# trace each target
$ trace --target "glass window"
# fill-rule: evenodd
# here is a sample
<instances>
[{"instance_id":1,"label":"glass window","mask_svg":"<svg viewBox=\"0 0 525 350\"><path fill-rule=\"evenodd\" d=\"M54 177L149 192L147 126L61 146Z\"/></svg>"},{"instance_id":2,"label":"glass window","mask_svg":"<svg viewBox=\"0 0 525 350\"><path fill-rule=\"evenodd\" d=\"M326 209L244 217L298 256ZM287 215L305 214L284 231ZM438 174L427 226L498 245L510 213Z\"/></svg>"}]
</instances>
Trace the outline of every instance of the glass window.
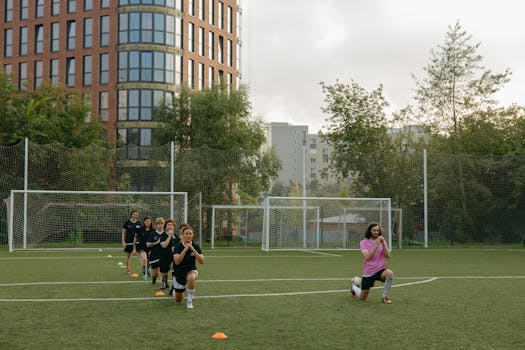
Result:
<instances>
[{"instance_id":1,"label":"glass window","mask_svg":"<svg viewBox=\"0 0 525 350\"><path fill-rule=\"evenodd\" d=\"M118 55L118 82L124 82L128 81L128 74L127 76L128 68L128 53L126 52L119 52Z\"/></svg>"},{"instance_id":2,"label":"glass window","mask_svg":"<svg viewBox=\"0 0 525 350\"><path fill-rule=\"evenodd\" d=\"M4 21L7 22L11 22L13 19L13 0L5 0L5 6Z\"/></svg>"},{"instance_id":3,"label":"glass window","mask_svg":"<svg viewBox=\"0 0 525 350\"><path fill-rule=\"evenodd\" d=\"M211 88L214 82L214 68L211 66L209 66L208 69L208 87Z\"/></svg>"},{"instance_id":4,"label":"glass window","mask_svg":"<svg viewBox=\"0 0 525 350\"><path fill-rule=\"evenodd\" d=\"M198 66L198 90L202 90L204 85L204 65L203 63L199 63Z\"/></svg>"},{"instance_id":5,"label":"glass window","mask_svg":"<svg viewBox=\"0 0 525 350\"><path fill-rule=\"evenodd\" d=\"M141 94L140 119L143 120L152 120L152 90L141 90Z\"/></svg>"},{"instance_id":6,"label":"glass window","mask_svg":"<svg viewBox=\"0 0 525 350\"><path fill-rule=\"evenodd\" d=\"M75 46L76 34L76 22L74 21L68 21L67 24L67 50L74 50L76 45Z\"/></svg>"},{"instance_id":7,"label":"glass window","mask_svg":"<svg viewBox=\"0 0 525 350\"><path fill-rule=\"evenodd\" d=\"M99 93L99 117L100 117L102 121L108 121L109 100L109 93L104 91Z\"/></svg>"},{"instance_id":8,"label":"glass window","mask_svg":"<svg viewBox=\"0 0 525 350\"><path fill-rule=\"evenodd\" d=\"M66 84L70 87L74 87L75 83L75 57L71 57L66 59Z\"/></svg>"},{"instance_id":9,"label":"glass window","mask_svg":"<svg viewBox=\"0 0 525 350\"><path fill-rule=\"evenodd\" d=\"M190 59L189 61L188 59L188 86L191 88L195 87L194 86L193 76L194 70L194 61Z\"/></svg>"},{"instance_id":10,"label":"glass window","mask_svg":"<svg viewBox=\"0 0 525 350\"><path fill-rule=\"evenodd\" d=\"M11 77L10 77L12 73L12 65L10 64L6 64L5 66L4 64L4 69L6 74L7 74L9 82L10 80L11 82Z\"/></svg>"},{"instance_id":11,"label":"glass window","mask_svg":"<svg viewBox=\"0 0 525 350\"><path fill-rule=\"evenodd\" d=\"M92 83L92 55L88 55L83 57L83 85L86 86L90 86Z\"/></svg>"},{"instance_id":12,"label":"glass window","mask_svg":"<svg viewBox=\"0 0 525 350\"><path fill-rule=\"evenodd\" d=\"M190 16L194 16L195 14L194 8L195 8L194 0L188 0L188 11Z\"/></svg>"},{"instance_id":13,"label":"glass window","mask_svg":"<svg viewBox=\"0 0 525 350\"><path fill-rule=\"evenodd\" d=\"M209 24L214 25L215 23L215 19L214 21L215 15L215 0L209 0L208 9L208 18Z\"/></svg>"},{"instance_id":14,"label":"glass window","mask_svg":"<svg viewBox=\"0 0 525 350\"><path fill-rule=\"evenodd\" d=\"M129 14L125 13L119 15L119 44L124 44L128 42L128 15Z\"/></svg>"},{"instance_id":15,"label":"glass window","mask_svg":"<svg viewBox=\"0 0 525 350\"><path fill-rule=\"evenodd\" d=\"M52 0L51 10L51 14L52 16L56 16L60 14L60 0Z\"/></svg>"},{"instance_id":16,"label":"glass window","mask_svg":"<svg viewBox=\"0 0 525 350\"><path fill-rule=\"evenodd\" d=\"M51 59L50 66L50 79L53 84L57 84L59 80L59 60L57 59Z\"/></svg>"},{"instance_id":17,"label":"glass window","mask_svg":"<svg viewBox=\"0 0 525 350\"><path fill-rule=\"evenodd\" d=\"M199 48L199 55L204 56L205 52L205 33L204 28L200 27L199 28L199 40L198 44Z\"/></svg>"},{"instance_id":18,"label":"glass window","mask_svg":"<svg viewBox=\"0 0 525 350\"><path fill-rule=\"evenodd\" d=\"M192 23L188 23L188 48L190 52L194 52L194 24Z\"/></svg>"},{"instance_id":19,"label":"glass window","mask_svg":"<svg viewBox=\"0 0 525 350\"><path fill-rule=\"evenodd\" d=\"M224 29L224 25L223 12L224 7L223 2L219 1L218 4L218 23L219 29Z\"/></svg>"},{"instance_id":20,"label":"glass window","mask_svg":"<svg viewBox=\"0 0 525 350\"><path fill-rule=\"evenodd\" d=\"M141 52L141 81L152 81L153 76L152 72L153 68L153 56L152 52Z\"/></svg>"},{"instance_id":21,"label":"glass window","mask_svg":"<svg viewBox=\"0 0 525 350\"><path fill-rule=\"evenodd\" d=\"M133 52L129 52L128 67L129 65L128 77L129 81L139 81L140 75L139 76L140 68L140 59L139 52L137 51L131 51Z\"/></svg>"},{"instance_id":22,"label":"glass window","mask_svg":"<svg viewBox=\"0 0 525 350\"><path fill-rule=\"evenodd\" d=\"M92 22L92 18L85 18L84 21L84 35L83 42L84 48L91 48L92 46L93 33Z\"/></svg>"},{"instance_id":23,"label":"glass window","mask_svg":"<svg viewBox=\"0 0 525 350\"><path fill-rule=\"evenodd\" d=\"M109 80L109 54L105 53L107 54L101 54L100 57L100 74L99 83L102 84L108 84Z\"/></svg>"},{"instance_id":24,"label":"glass window","mask_svg":"<svg viewBox=\"0 0 525 350\"><path fill-rule=\"evenodd\" d=\"M228 33L232 33L233 31L233 12L232 7L228 7L227 16L227 29Z\"/></svg>"},{"instance_id":25,"label":"glass window","mask_svg":"<svg viewBox=\"0 0 525 350\"><path fill-rule=\"evenodd\" d=\"M151 146L152 134L152 129L148 128L144 128L140 129L140 146L144 146L143 147L147 146Z\"/></svg>"},{"instance_id":26,"label":"glass window","mask_svg":"<svg viewBox=\"0 0 525 350\"><path fill-rule=\"evenodd\" d=\"M34 87L35 89L42 85L43 79L43 61L35 61L34 66Z\"/></svg>"},{"instance_id":27,"label":"glass window","mask_svg":"<svg viewBox=\"0 0 525 350\"><path fill-rule=\"evenodd\" d=\"M102 0L100 1L101 7L102 8L109 8L110 6L110 0Z\"/></svg>"},{"instance_id":28,"label":"glass window","mask_svg":"<svg viewBox=\"0 0 525 350\"><path fill-rule=\"evenodd\" d=\"M19 91L26 91L27 89L27 63L23 62L19 63L18 80Z\"/></svg>"},{"instance_id":29,"label":"glass window","mask_svg":"<svg viewBox=\"0 0 525 350\"><path fill-rule=\"evenodd\" d=\"M214 40L214 33L210 31L208 37L208 57L210 60L214 60L215 59Z\"/></svg>"},{"instance_id":30,"label":"glass window","mask_svg":"<svg viewBox=\"0 0 525 350\"><path fill-rule=\"evenodd\" d=\"M93 0L84 0L84 11L91 11L93 8Z\"/></svg>"},{"instance_id":31,"label":"glass window","mask_svg":"<svg viewBox=\"0 0 525 350\"><path fill-rule=\"evenodd\" d=\"M165 66L165 82L168 83L172 84L176 81L174 81L175 77L175 55L168 53L166 53L165 58L166 61Z\"/></svg>"},{"instance_id":32,"label":"glass window","mask_svg":"<svg viewBox=\"0 0 525 350\"><path fill-rule=\"evenodd\" d=\"M139 90L129 90L128 93L128 120L138 120L139 118L139 104L140 100L139 95Z\"/></svg>"},{"instance_id":33,"label":"glass window","mask_svg":"<svg viewBox=\"0 0 525 350\"><path fill-rule=\"evenodd\" d=\"M132 43L136 43L140 41L140 14L138 13L131 13L129 16L129 42Z\"/></svg>"},{"instance_id":34,"label":"glass window","mask_svg":"<svg viewBox=\"0 0 525 350\"><path fill-rule=\"evenodd\" d=\"M204 21L205 19L205 8L204 6L205 0L199 0L199 19Z\"/></svg>"},{"instance_id":35,"label":"glass window","mask_svg":"<svg viewBox=\"0 0 525 350\"><path fill-rule=\"evenodd\" d=\"M76 0L68 0L67 12L70 13L75 13L76 11Z\"/></svg>"},{"instance_id":36,"label":"glass window","mask_svg":"<svg viewBox=\"0 0 525 350\"><path fill-rule=\"evenodd\" d=\"M155 52L154 55L154 81L157 82L163 82L165 81L164 76L165 67L165 63L164 58L165 60L165 54L162 52Z\"/></svg>"},{"instance_id":37,"label":"glass window","mask_svg":"<svg viewBox=\"0 0 525 350\"><path fill-rule=\"evenodd\" d=\"M155 30L154 38L154 42L160 44L164 44L165 42L165 18L164 14L155 13L155 21L154 32Z\"/></svg>"},{"instance_id":38,"label":"glass window","mask_svg":"<svg viewBox=\"0 0 525 350\"><path fill-rule=\"evenodd\" d=\"M43 35L44 35L43 25L39 25L35 26L35 46L34 51L35 49L35 54L39 54L43 53L44 43Z\"/></svg>"},{"instance_id":39,"label":"glass window","mask_svg":"<svg viewBox=\"0 0 525 350\"><path fill-rule=\"evenodd\" d=\"M153 13L148 13L146 12L141 14L141 23L142 33L141 42L152 42L153 40ZM158 15L162 16L162 13Z\"/></svg>"},{"instance_id":40,"label":"glass window","mask_svg":"<svg viewBox=\"0 0 525 350\"><path fill-rule=\"evenodd\" d=\"M51 43L50 48L51 52L58 52L59 50L59 23L57 22L55 22L51 24Z\"/></svg>"},{"instance_id":41,"label":"glass window","mask_svg":"<svg viewBox=\"0 0 525 350\"><path fill-rule=\"evenodd\" d=\"M35 16L36 18L40 18L44 16L44 0L36 0L35 3Z\"/></svg>"},{"instance_id":42,"label":"glass window","mask_svg":"<svg viewBox=\"0 0 525 350\"><path fill-rule=\"evenodd\" d=\"M12 37L12 29L5 29L4 32L4 57L12 57L12 50L13 46Z\"/></svg>"},{"instance_id":43,"label":"glass window","mask_svg":"<svg viewBox=\"0 0 525 350\"><path fill-rule=\"evenodd\" d=\"M28 4L29 0L21 0L20 3L20 20L24 20L28 19L28 14L29 6Z\"/></svg>"},{"instance_id":44,"label":"glass window","mask_svg":"<svg viewBox=\"0 0 525 350\"><path fill-rule=\"evenodd\" d=\"M165 41L166 45L171 46L175 45L175 20L174 16L168 15L166 15L165 37Z\"/></svg>"},{"instance_id":45,"label":"glass window","mask_svg":"<svg viewBox=\"0 0 525 350\"><path fill-rule=\"evenodd\" d=\"M100 21L100 46L108 46L109 44L109 31L110 29L109 16L101 16Z\"/></svg>"},{"instance_id":46,"label":"glass window","mask_svg":"<svg viewBox=\"0 0 525 350\"><path fill-rule=\"evenodd\" d=\"M28 28L26 27L21 27L19 31L19 55L24 56L22 55L27 55L28 51Z\"/></svg>"},{"instance_id":47,"label":"glass window","mask_svg":"<svg viewBox=\"0 0 525 350\"><path fill-rule=\"evenodd\" d=\"M118 95L118 120L121 121L127 120L127 90L119 90Z\"/></svg>"},{"instance_id":48,"label":"glass window","mask_svg":"<svg viewBox=\"0 0 525 350\"><path fill-rule=\"evenodd\" d=\"M224 40L223 36L219 36L218 45L217 55L218 61L221 64L225 63L224 62L224 49L223 51L224 45Z\"/></svg>"}]
</instances>

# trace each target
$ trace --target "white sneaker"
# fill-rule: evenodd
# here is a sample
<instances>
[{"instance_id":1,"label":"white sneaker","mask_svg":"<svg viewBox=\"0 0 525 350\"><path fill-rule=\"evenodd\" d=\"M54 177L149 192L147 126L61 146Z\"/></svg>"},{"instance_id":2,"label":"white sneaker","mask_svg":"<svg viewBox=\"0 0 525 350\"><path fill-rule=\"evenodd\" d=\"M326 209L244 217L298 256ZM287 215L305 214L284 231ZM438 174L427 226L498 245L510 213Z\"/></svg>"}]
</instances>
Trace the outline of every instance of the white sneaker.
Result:
<instances>
[{"instance_id":1,"label":"white sneaker","mask_svg":"<svg viewBox=\"0 0 525 350\"><path fill-rule=\"evenodd\" d=\"M187 307L188 309L192 309L193 308L193 304L192 301L188 301L187 303Z\"/></svg>"}]
</instances>

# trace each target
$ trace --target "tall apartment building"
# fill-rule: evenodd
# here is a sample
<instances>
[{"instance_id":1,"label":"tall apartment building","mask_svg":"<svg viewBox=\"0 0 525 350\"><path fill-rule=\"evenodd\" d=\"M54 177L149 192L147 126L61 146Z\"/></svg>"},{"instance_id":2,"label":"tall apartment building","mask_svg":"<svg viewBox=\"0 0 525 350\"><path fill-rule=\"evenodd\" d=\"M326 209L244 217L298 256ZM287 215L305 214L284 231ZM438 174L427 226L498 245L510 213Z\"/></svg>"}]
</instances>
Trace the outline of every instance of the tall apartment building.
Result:
<instances>
[{"instance_id":1,"label":"tall apartment building","mask_svg":"<svg viewBox=\"0 0 525 350\"><path fill-rule=\"evenodd\" d=\"M306 182L317 180L322 183L326 183L330 181L336 181L335 177L327 172L329 163L330 147L318 134L308 134L308 126L304 125L291 125L288 123L283 123L271 122L269 129L269 138L271 146L275 149L277 155L282 163L282 169L278 176L277 180L285 185L289 185L290 181L302 184L304 176Z\"/></svg>"},{"instance_id":2,"label":"tall apartment building","mask_svg":"<svg viewBox=\"0 0 525 350\"><path fill-rule=\"evenodd\" d=\"M34 89L45 81L64 84L81 92L86 102L91 104L91 114L100 116L106 127L109 141L113 143L120 139L123 143L145 146L151 145L152 131L157 124L154 118L154 108L164 98L171 98L184 83L193 89L202 89L223 80L233 88L238 87L240 76L240 36L241 10L238 0L0 0L0 33L2 40L0 55L0 63L6 71L12 75L14 84L21 90Z\"/></svg>"}]
</instances>

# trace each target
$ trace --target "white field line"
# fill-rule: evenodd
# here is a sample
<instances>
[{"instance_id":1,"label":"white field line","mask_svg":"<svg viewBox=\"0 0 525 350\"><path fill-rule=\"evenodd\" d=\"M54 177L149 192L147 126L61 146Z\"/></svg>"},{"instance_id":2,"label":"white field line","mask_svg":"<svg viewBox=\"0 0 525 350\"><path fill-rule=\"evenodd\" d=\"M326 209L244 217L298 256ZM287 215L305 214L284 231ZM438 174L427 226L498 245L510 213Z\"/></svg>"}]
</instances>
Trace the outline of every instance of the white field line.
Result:
<instances>
[{"instance_id":1,"label":"white field line","mask_svg":"<svg viewBox=\"0 0 525 350\"><path fill-rule=\"evenodd\" d=\"M62 256L64 257L56 256L34 257L1 257L0 260L56 260L79 259L123 259L124 256L119 255L110 257L104 256ZM225 255L221 256L217 255L211 255L205 254L206 259L223 258L233 258L237 259L248 258L262 258L266 259L285 258L311 258L313 256L299 255L283 255L267 256L261 255L257 256L253 255L240 256L232 255ZM331 254L327 253L315 252L319 255L312 258L322 258L338 257L342 257L342 255Z\"/></svg>"},{"instance_id":2,"label":"white field line","mask_svg":"<svg viewBox=\"0 0 525 350\"><path fill-rule=\"evenodd\" d=\"M127 298L66 298L44 299L0 299L0 302L61 302L84 301L124 301L153 300L158 299L162 300L171 299L171 297L129 297ZM212 295L204 296L197 296L196 299L238 298L243 297L264 297L287 296L314 294L347 293L349 289L341 289L337 290L306 291L298 292L272 293L250 294ZM487 278L523 279L525 276L498 276L494 277L488 276L448 276L444 277L401 277L395 279L421 279L423 280L392 285L392 287L404 287L433 282L439 279L454 278L470 279ZM290 279L270 279L266 280L201 280L200 283L205 282L242 282L265 281L278 281L283 280L290 281ZM123 282L117 281L115 282L72 282L77 284L102 283L133 283L133 281ZM331 279L293 279L296 280L312 280L316 281L327 280L349 280L345 278L335 278ZM58 282L52 283L48 282L47 284L65 284L69 282ZM5 284L0 286L19 285L23 284ZM372 289L380 289L384 287L378 286ZM34 283L27 283L26 285L36 284Z\"/></svg>"}]
</instances>

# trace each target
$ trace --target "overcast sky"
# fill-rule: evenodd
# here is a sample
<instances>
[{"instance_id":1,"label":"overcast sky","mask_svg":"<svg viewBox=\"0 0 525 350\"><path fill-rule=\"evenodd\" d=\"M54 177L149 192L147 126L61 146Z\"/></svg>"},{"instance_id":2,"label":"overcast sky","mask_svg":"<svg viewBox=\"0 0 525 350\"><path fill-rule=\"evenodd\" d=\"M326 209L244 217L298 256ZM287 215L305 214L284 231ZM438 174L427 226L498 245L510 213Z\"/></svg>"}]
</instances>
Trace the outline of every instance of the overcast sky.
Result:
<instances>
[{"instance_id":1,"label":"overcast sky","mask_svg":"<svg viewBox=\"0 0 525 350\"><path fill-rule=\"evenodd\" d=\"M243 83L248 84L254 113L269 122L287 122L293 125L309 125L309 133L315 133L328 124L321 110L325 99L318 82L333 84L337 80L348 85L353 80L369 91L383 84L385 97L390 104L389 111L396 111L413 102L414 81L411 75L423 77L423 69L430 61L430 50L443 43L449 27L459 20L463 28L473 36L473 42L481 42L479 53L484 57L483 64L495 73L501 73L508 67L512 72L511 80L497 96L503 106L515 103L525 106L525 27L523 23L525 1L516 0L257 0L242 0L243 15L242 32L243 49L242 62Z\"/></svg>"}]
</instances>

